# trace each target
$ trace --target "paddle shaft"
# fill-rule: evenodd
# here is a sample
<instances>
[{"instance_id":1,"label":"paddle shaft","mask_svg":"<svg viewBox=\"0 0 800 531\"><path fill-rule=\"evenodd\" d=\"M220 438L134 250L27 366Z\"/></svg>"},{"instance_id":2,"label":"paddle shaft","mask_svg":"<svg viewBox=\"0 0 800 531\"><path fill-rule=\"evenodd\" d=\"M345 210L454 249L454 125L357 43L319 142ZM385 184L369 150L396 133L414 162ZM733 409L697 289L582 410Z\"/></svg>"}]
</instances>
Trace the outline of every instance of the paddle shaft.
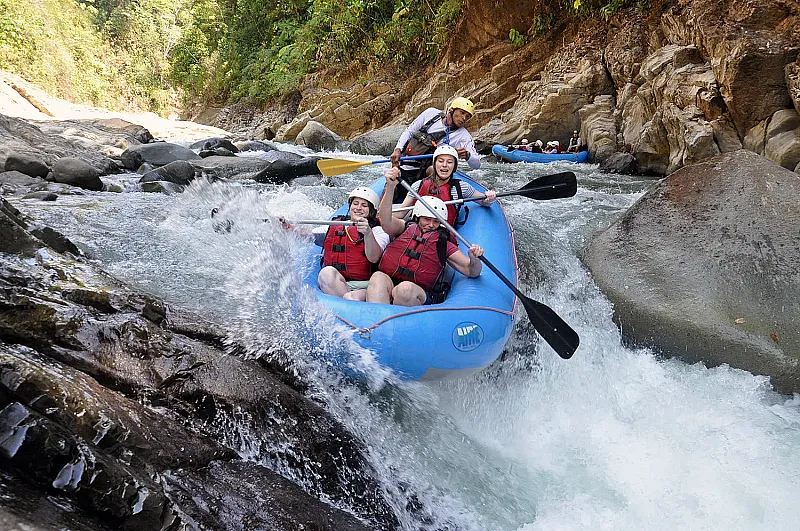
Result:
<instances>
[{"instance_id":1,"label":"paddle shaft","mask_svg":"<svg viewBox=\"0 0 800 531\"><path fill-rule=\"evenodd\" d=\"M493 272L498 276L502 282L512 290L522 303L533 326L558 355L564 359L569 359L578 347L580 340L576 332L550 308L544 304L529 298L520 292L516 286L509 280L483 255L478 258ZM414 191L408 183L400 179L399 181L416 200L424 205L427 210L458 239L471 248L471 243L454 229L448 222Z\"/></svg>"},{"instance_id":2,"label":"paddle shaft","mask_svg":"<svg viewBox=\"0 0 800 531\"><path fill-rule=\"evenodd\" d=\"M424 201L418 193L414 191L410 185L401 179L399 179L400 184L405 187L410 195L423 204L432 215L458 239L468 247L473 245L465 238L437 212L426 202ZM525 297L500 271L483 256L478 258L503 281L518 297L523 298Z\"/></svg>"},{"instance_id":3,"label":"paddle shaft","mask_svg":"<svg viewBox=\"0 0 800 531\"><path fill-rule=\"evenodd\" d=\"M554 190L560 188L565 188L571 186L567 183L557 183L557 184L538 186L537 187L525 188L514 191L496 193L496 197L504 197L508 196L533 194L537 192ZM459 204L472 201L480 201L485 199L485 195L481 197L474 197L458 199L443 202L446 205ZM393 207L393 212L398 212L412 210L413 206L394 209Z\"/></svg>"},{"instance_id":4,"label":"paddle shaft","mask_svg":"<svg viewBox=\"0 0 800 531\"><path fill-rule=\"evenodd\" d=\"M320 225L335 226L351 226L355 225L355 222L348 220L287 220L286 222L291 225L300 224Z\"/></svg>"}]
</instances>

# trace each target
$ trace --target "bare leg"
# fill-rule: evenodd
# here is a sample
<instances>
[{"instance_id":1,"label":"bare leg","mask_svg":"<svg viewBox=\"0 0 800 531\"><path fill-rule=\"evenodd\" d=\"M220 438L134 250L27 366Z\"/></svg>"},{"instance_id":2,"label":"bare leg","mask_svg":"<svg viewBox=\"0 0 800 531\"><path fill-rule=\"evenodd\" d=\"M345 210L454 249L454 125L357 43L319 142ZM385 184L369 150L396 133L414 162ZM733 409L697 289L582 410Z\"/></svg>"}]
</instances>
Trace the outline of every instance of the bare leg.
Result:
<instances>
[{"instance_id":1,"label":"bare leg","mask_svg":"<svg viewBox=\"0 0 800 531\"><path fill-rule=\"evenodd\" d=\"M366 301L367 294L367 290L363 289L354 290L347 293L342 297L349 300L359 301L363 302Z\"/></svg>"},{"instance_id":2,"label":"bare leg","mask_svg":"<svg viewBox=\"0 0 800 531\"><path fill-rule=\"evenodd\" d=\"M393 305L410 306L424 305L427 296L424 290L416 284L408 281L404 281L397 285L392 292L393 298Z\"/></svg>"},{"instance_id":3,"label":"bare leg","mask_svg":"<svg viewBox=\"0 0 800 531\"><path fill-rule=\"evenodd\" d=\"M378 271L371 276L368 287L366 291L366 301L378 303L389 304L391 300L391 295L393 287L393 282L389 276L382 272Z\"/></svg>"},{"instance_id":4,"label":"bare leg","mask_svg":"<svg viewBox=\"0 0 800 531\"><path fill-rule=\"evenodd\" d=\"M350 291L343 276L342 276L337 269L331 266L325 266L320 272L318 276L318 286L323 293L340 297L344 297Z\"/></svg>"}]
</instances>

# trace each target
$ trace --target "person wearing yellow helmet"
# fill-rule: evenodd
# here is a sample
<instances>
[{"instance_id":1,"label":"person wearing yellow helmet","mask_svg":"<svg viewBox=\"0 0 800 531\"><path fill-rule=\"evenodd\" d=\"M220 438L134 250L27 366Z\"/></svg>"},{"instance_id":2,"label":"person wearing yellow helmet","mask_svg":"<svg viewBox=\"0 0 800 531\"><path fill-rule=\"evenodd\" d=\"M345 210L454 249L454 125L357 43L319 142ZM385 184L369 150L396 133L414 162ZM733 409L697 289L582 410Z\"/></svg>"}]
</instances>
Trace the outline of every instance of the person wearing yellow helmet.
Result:
<instances>
[{"instance_id":1,"label":"person wearing yellow helmet","mask_svg":"<svg viewBox=\"0 0 800 531\"><path fill-rule=\"evenodd\" d=\"M403 180L412 183L425 177L425 170L431 165L431 161L405 161L401 164L399 160L402 156L409 156L433 153L438 145L448 144L457 150L459 159L465 160L471 169L479 169L481 165L480 157L475 148L474 141L465 124L475 115L475 107L472 101L463 97L456 97L450 103L445 112L432 107L425 110L412 121L400 137L390 157L394 166L400 167ZM405 187L397 187L394 202L402 202L406 195Z\"/></svg>"},{"instance_id":2,"label":"person wearing yellow helmet","mask_svg":"<svg viewBox=\"0 0 800 531\"><path fill-rule=\"evenodd\" d=\"M384 231L395 239L388 244L378 265L378 270L370 278L366 296L367 302L412 306L439 303L443 301L447 293L439 290L440 280L447 264L467 277L478 277L482 269L480 258L483 254L483 248L473 244L465 255L450 239L448 231L421 202L415 205L411 221L407 222L392 216L392 193L398 184L399 174L394 167L386 175L386 188L379 207L379 218ZM447 207L441 199L430 196L423 199L443 218L447 216Z\"/></svg>"}]
</instances>

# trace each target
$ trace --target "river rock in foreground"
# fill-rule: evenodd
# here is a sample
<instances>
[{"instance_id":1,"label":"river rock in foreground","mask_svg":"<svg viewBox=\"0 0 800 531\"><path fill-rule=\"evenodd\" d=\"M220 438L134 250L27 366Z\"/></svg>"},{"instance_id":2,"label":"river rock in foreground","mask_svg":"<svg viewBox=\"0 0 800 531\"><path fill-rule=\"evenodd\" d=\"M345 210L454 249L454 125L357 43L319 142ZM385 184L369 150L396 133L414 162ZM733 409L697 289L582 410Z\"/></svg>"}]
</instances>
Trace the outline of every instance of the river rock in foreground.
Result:
<instances>
[{"instance_id":1,"label":"river rock in foreground","mask_svg":"<svg viewBox=\"0 0 800 531\"><path fill-rule=\"evenodd\" d=\"M800 233L800 176L750 152L741 149L680 170L659 183L627 211L625 215L591 241L582 256L600 288L614 304L614 316L625 338L637 344L651 345L666 354L691 362L702 361L711 366L726 364L758 374L769 375L776 390L800 393Z\"/></svg>"},{"instance_id":2,"label":"river rock in foreground","mask_svg":"<svg viewBox=\"0 0 800 531\"><path fill-rule=\"evenodd\" d=\"M226 354L220 347L224 335L211 324L127 287L78 257L57 253L32 234L33 225L7 201L0 199L0 496L0 524L22 529L123 529L134 531L229 529L341 530L396 529L397 521L357 441L319 405L303 396L303 386L271 365ZM28 511L30 494L17 494L16 486L56 502L46 505L58 515ZM78 513L88 516L84 526L67 525Z\"/></svg>"}]
</instances>

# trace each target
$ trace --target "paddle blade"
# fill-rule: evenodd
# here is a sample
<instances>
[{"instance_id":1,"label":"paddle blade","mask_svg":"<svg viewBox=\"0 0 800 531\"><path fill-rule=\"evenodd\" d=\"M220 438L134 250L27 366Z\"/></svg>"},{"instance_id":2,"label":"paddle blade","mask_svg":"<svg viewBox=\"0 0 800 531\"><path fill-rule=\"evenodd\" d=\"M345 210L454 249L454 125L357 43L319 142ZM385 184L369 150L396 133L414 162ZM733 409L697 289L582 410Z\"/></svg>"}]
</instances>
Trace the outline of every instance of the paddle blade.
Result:
<instances>
[{"instance_id":1,"label":"paddle blade","mask_svg":"<svg viewBox=\"0 0 800 531\"><path fill-rule=\"evenodd\" d=\"M353 161L342 159L321 159L317 161L317 166L321 174L326 177L340 175L354 171L363 166L371 164L373 163L370 161L363 162L359 161Z\"/></svg>"},{"instance_id":2,"label":"paddle blade","mask_svg":"<svg viewBox=\"0 0 800 531\"><path fill-rule=\"evenodd\" d=\"M577 182L576 175L572 172L563 172L538 178L529 183L518 191L519 195L538 200L547 200L573 197L577 191Z\"/></svg>"},{"instance_id":3,"label":"paddle blade","mask_svg":"<svg viewBox=\"0 0 800 531\"><path fill-rule=\"evenodd\" d=\"M517 293L519 298L522 303L533 326L542 337L562 359L570 359L580 344L580 339L578 335L562 318L546 305Z\"/></svg>"}]
</instances>

